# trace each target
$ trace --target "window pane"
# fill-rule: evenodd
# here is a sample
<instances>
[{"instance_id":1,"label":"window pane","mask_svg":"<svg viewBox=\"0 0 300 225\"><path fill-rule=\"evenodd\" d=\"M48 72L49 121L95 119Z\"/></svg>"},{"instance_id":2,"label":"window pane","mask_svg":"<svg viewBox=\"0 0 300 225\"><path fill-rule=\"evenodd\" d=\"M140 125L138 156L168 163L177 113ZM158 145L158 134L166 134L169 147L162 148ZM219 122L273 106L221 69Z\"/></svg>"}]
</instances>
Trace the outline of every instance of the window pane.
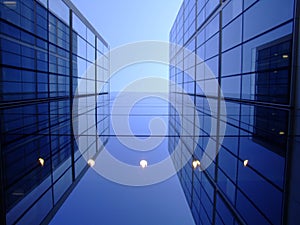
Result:
<instances>
[{"instance_id":1,"label":"window pane","mask_svg":"<svg viewBox=\"0 0 300 225\"><path fill-rule=\"evenodd\" d=\"M243 45L243 72L255 72L256 68L256 61L257 53L260 47L272 42L277 39L279 39L292 33L292 23L290 23L277 29L251 41Z\"/></svg>"},{"instance_id":2,"label":"window pane","mask_svg":"<svg viewBox=\"0 0 300 225\"><path fill-rule=\"evenodd\" d=\"M205 59L208 59L218 54L219 52L219 33L217 34L207 41L205 45Z\"/></svg>"},{"instance_id":3,"label":"window pane","mask_svg":"<svg viewBox=\"0 0 300 225\"><path fill-rule=\"evenodd\" d=\"M205 29L206 35L206 40L208 39L217 32L218 32L219 28L219 14L216 16L215 16L213 20L207 25Z\"/></svg>"},{"instance_id":4,"label":"window pane","mask_svg":"<svg viewBox=\"0 0 300 225\"><path fill-rule=\"evenodd\" d=\"M223 92L224 97L236 98L239 99L240 97L241 87L241 76L233 76L229 77L223 77L221 83L222 81L221 86L222 84L221 88Z\"/></svg>"},{"instance_id":5,"label":"window pane","mask_svg":"<svg viewBox=\"0 0 300 225\"><path fill-rule=\"evenodd\" d=\"M251 38L284 22L285 22L293 17L294 4L294 0L284 0L286 1L278 0L274 0L272 1L259 1L248 10L244 13L244 40L247 40ZM271 10L265 10L267 9L273 9Z\"/></svg>"},{"instance_id":6,"label":"window pane","mask_svg":"<svg viewBox=\"0 0 300 225\"><path fill-rule=\"evenodd\" d=\"M232 75L241 73L241 46L239 46L235 48L222 54L222 76Z\"/></svg>"},{"instance_id":7,"label":"window pane","mask_svg":"<svg viewBox=\"0 0 300 225\"><path fill-rule=\"evenodd\" d=\"M73 28L76 32L79 35L85 39L86 39L87 28L86 27L82 21L73 13L73 19L72 17L73 22L72 20L73 24Z\"/></svg>"},{"instance_id":8,"label":"window pane","mask_svg":"<svg viewBox=\"0 0 300 225\"><path fill-rule=\"evenodd\" d=\"M237 45L241 43L242 39L242 20L241 16L239 17L229 24L224 28L223 27L222 40L222 51L224 51Z\"/></svg>"},{"instance_id":9,"label":"window pane","mask_svg":"<svg viewBox=\"0 0 300 225\"><path fill-rule=\"evenodd\" d=\"M233 19L239 14L243 11L242 10L243 1L239 0L231 0L226 6L223 10L222 13L222 25L224 26Z\"/></svg>"},{"instance_id":10,"label":"window pane","mask_svg":"<svg viewBox=\"0 0 300 225\"><path fill-rule=\"evenodd\" d=\"M67 24L69 24L69 8L61 1L63 0L49 0L49 9L56 15L61 19Z\"/></svg>"}]
</instances>

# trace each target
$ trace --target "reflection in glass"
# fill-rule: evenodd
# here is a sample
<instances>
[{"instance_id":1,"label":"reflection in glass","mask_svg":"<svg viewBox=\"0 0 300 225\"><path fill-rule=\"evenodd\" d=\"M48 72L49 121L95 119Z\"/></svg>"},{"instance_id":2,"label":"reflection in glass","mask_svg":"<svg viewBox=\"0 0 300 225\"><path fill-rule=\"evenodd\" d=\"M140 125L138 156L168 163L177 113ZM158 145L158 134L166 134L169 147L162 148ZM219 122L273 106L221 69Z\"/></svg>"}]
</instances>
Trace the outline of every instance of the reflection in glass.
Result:
<instances>
[{"instance_id":1,"label":"reflection in glass","mask_svg":"<svg viewBox=\"0 0 300 225\"><path fill-rule=\"evenodd\" d=\"M291 36L287 36L256 48L256 71L258 71L255 78L255 100L260 101L288 104L289 102L290 79L291 67L291 59L287 56L291 54L292 45L291 47Z\"/></svg>"},{"instance_id":2,"label":"reflection in glass","mask_svg":"<svg viewBox=\"0 0 300 225\"><path fill-rule=\"evenodd\" d=\"M284 2L279 0L269 1L246 0L206 1L199 1L197 3L197 13L196 17L198 30L191 36L191 40L196 38L196 53L204 62L195 62L195 79L202 84L201 88L196 84L193 93L180 72L175 68L182 66L182 62L187 63L179 48L170 52L170 60L175 66L170 69L170 79L189 91L189 95L195 99L200 124L196 126L200 129L199 140L196 144L194 159L201 159L206 153L207 141L213 139L218 141L218 133L209 135L211 128L211 120L210 111L203 99L221 97L214 91L211 79L207 81L205 66L206 64L219 80L223 95L226 99L226 115L219 115L217 119L220 126L226 121L226 130L222 143L215 143L221 145L218 157L205 171L190 170L193 166L192 161L180 171L178 175L196 223L201 224L286 224L286 205L290 204L286 194L290 190L285 185L288 181L286 168L290 166L290 161L286 161L286 156L294 154L293 149L290 145L294 137L290 122L295 123L293 116L293 103L298 101L293 92L293 70L294 66L293 49L299 43L294 43L292 38L298 31L291 20L295 20L294 7L298 7L295 0L288 0ZM181 17L187 12L181 8L170 33L170 41L179 43L183 34ZM189 146L182 146L182 153L174 157L174 165L179 168L184 152L188 151ZM183 105L182 98L176 96L176 88L170 87L171 92L170 97L176 99L179 105ZM171 132L176 134L177 119L173 117L170 121ZM169 146L174 146L175 140L169 142ZM218 20L218 14L223 18ZM189 47L189 42L183 47ZM182 121L187 124L186 119Z\"/></svg>"},{"instance_id":3,"label":"reflection in glass","mask_svg":"<svg viewBox=\"0 0 300 225\"><path fill-rule=\"evenodd\" d=\"M1 155L0 159L1 181L1 201L0 224L47 224L43 219L51 217L51 211L56 203L61 204L74 181L82 175L87 168L87 164L81 155L73 135L81 135L72 131L71 117L73 109L74 127L76 131L76 115L87 111L78 111L78 101L95 101L98 96L95 88L90 89L91 99L83 97L73 101L75 90L88 66L94 63L96 49L91 45L95 45L96 36L102 52L108 49L107 43L96 33L90 32L93 30L80 13L79 17L74 14L78 12L69 1L57 0L19 0L15 1L0 1L0 43L1 47L0 68L0 111ZM102 104L97 106L97 116L108 114L108 92L102 94L100 100ZM108 126L107 117L98 123L98 128L106 137L102 137L103 143L107 143ZM101 65L102 76L97 77L97 83L101 83L107 77L108 61L106 56ZM91 142L89 148L85 149L91 158L96 152L97 145ZM91 42L87 54L87 27L89 27L88 40ZM94 84L96 76L94 80L84 81L88 85ZM70 46L70 35L72 35L72 46ZM72 21L72 28L68 25ZM106 82L106 91L109 91ZM1 203L5 202L4 209Z\"/></svg>"}]
</instances>

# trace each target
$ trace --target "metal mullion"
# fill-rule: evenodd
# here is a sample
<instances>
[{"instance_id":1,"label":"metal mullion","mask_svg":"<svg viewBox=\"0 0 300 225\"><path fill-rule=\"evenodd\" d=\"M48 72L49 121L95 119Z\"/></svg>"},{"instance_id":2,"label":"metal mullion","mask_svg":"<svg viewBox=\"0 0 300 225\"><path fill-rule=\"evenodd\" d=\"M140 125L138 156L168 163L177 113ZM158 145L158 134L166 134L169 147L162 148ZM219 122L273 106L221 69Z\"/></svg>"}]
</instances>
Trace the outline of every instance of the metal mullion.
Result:
<instances>
[{"instance_id":1,"label":"metal mullion","mask_svg":"<svg viewBox=\"0 0 300 225\"><path fill-rule=\"evenodd\" d=\"M98 94L97 86L98 80L98 60L99 60L97 56L98 48L97 44L98 42L96 34L95 36L95 49L94 47L95 55L95 60L94 64L95 72L95 104L95 126L96 132L95 136L96 142L96 152L98 152L99 145L98 142L98 102L97 104Z\"/></svg>"},{"instance_id":2,"label":"metal mullion","mask_svg":"<svg viewBox=\"0 0 300 225\"><path fill-rule=\"evenodd\" d=\"M215 152L216 150L215 165L215 171L214 177L215 183L217 183L218 177L219 157L218 153L220 146L220 136L219 138L220 132L220 120L221 100L221 81L222 61L222 7L219 13L219 45L218 56L219 54L218 63L218 97L217 102L218 100L217 111L217 122L216 141L216 147ZM216 224L216 210L217 194L217 190L218 189L214 188L213 205L213 213L212 224ZM220 0L219 6L221 3L222 5L222 0Z\"/></svg>"},{"instance_id":3,"label":"metal mullion","mask_svg":"<svg viewBox=\"0 0 300 225\"><path fill-rule=\"evenodd\" d=\"M75 176L75 155L74 142L73 127L72 120L73 122L73 115L72 111L73 107L72 108L73 102L73 14L72 9L69 9L69 97L70 95L69 101L69 105L70 115L69 113L70 119L70 135L71 155L72 181L74 182L76 177Z\"/></svg>"},{"instance_id":4,"label":"metal mullion","mask_svg":"<svg viewBox=\"0 0 300 225\"><path fill-rule=\"evenodd\" d=\"M51 109L51 101L52 103L50 96L50 82L49 69L50 51L49 34L50 30L48 25L47 28L47 45L48 63L48 72L47 70L48 78L48 97L47 101L48 105L48 130L49 144L50 156L49 154L50 160L50 168L51 186L51 190L52 204L52 208L54 205L54 197L53 178L53 167L52 156L53 156L52 152L51 125L51 115L50 117ZM50 12L48 11L49 7L49 1L47 1L47 24L49 25L49 16Z\"/></svg>"},{"instance_id":5,"label":"metal mullion","mask_svg":"<svg viewBox=\"0 0 300 225\"><path fill-rule=\"evenodd\" d=\"M297 151L295 146L297 131L297 127L294 122L297 122L297 116L299 112L297 113L298 108L297 100L299 93L298 89L300 84L298 75L299 75L300 44L299 40L300 24L300 0L294 0L294 14L293 35L291 71L290 88L290 104L292 107L288 124L289 130L288 135L286 159L285 168L285 177L283 197L283 209L282 224L294 224L299 217L299 214L296 218L295 210L289 211L293 206L291 203L291 199L295 193L295 186L299 187L296 173L294 164L296 164L295 158L298 155L293 152ZM299 198L294 200L299 202ZM294 188L291 187L294 186Z\"/></svg>"}]
</instances>

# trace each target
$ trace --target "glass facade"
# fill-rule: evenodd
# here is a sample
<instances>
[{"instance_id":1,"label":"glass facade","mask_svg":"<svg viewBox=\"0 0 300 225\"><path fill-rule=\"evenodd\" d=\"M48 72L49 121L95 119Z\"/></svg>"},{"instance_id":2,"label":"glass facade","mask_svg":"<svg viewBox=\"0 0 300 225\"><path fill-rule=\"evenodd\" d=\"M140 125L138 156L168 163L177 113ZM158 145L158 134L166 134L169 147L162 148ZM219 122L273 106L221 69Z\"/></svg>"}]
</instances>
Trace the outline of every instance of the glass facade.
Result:
<instances>
[{"instance_id":1,"label":"glass facade","mask_svg":"<svg viewBox=\"0 0 300 225\"><path fill-rule=\"evenodd\" d=\"M182 143L181 152L173 157L174 165L179 168L186 152L195 149L190 160L178 173L186 197L197 225L220 224L295 224L299 223L292 211L299 210L299 204L293 204L292 196L299 201L299 197L290 193L298 179L290 180L297 168L292 158L296 156L299 148L299 120L299 98L297 77L299 73L298 55L299 35L299 1L293 0L258 0L184 0L170 33L170 42L175 44L170 47L170 96L180 106L184 107L183 95L189 95L194 101L197 113L189 117L185 115L186 120L180 121L173 107L169 108L169 149L174 149L177 143L181 127L189 123L200 131L197 143L191 134L190 143ZM201 170L201 160L207 153L208 140L214 142L214 150L219 153L206 170ZM224 97L226 106L226 115L222 115L220 108L221 94L212 88L208 73L212 73L218 82ZM226 122L225 135L221 137L218 129L212 130L212 120L217 120L218 127ZM197 55L201 60L186 55L184 48ZM193 170L192 166L193 160L200 160L200 167ZM209 108L208 101L215 101L215 109ZM199 124L193 124L195 115L199 117ZM212 110L216 110L217 118L212 118ZM185 90L184 94L178 86Z\"/></svg>"},{"instance_id":2,"label":"glass facade","mask_svg":"<svg viewBox=\"0 0 300 225\"><path fill-rule=\"evenodd\" d=\"M48 223L88 167L84 157L92 158L102 149L96 142L90 143L80 153L74 136L80 136L76 128L76 115L87 113L77 108L78 102L97 101L97 124L90 125L97 128L103 143L107 142L109 127L108 119L109 103L109 83L106 81L108 77L109 59L106 55L109 49L108 45L97 32L69 0L16 0L12 1L0 0L0 78L1 158L0 162L1 176L1 201L0 224L37 224ZM81 92L75 92L79 83L87 88L93 83L95 88ZM88 77L84 76L87 70L93 75ZM90 141L90 137L86 134L86 140Z\"/></svg>"}]
</instances>

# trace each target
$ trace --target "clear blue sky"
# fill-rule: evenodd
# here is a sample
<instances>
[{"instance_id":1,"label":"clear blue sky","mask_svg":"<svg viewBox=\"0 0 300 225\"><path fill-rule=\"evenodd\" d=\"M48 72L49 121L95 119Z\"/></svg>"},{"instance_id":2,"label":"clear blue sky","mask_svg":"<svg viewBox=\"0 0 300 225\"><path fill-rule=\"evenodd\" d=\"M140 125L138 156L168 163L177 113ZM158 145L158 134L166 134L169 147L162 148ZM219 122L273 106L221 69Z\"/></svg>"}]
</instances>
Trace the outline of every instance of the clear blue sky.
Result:
<instances>
[{"instance_id":1,"label":"clear blue sky","mask_svg":"<svg viewBox=\"0 0 300 225\"><path fill-rule=\"evenodd\" d=\"M162 183L149 186L139 187L133 187L120 185L109 181L101 177L93 170L89 169L87 173L83 178L51 222L50 225L72 224L73 225L91 224L116 225L183 225L193 225L194 223L187 203L176 175ZM148 40L152 40L169 41L169 32L179 9L182 3L182 0L95 0L72 0L77 7L109 44L111 49L132 42ZM151 75L163 77L168 77L168 67L159 65L138 65L135 69L131 67L124 70L111 81L111 86L112 90L119 90L129 82L139 77L147 76ZM164 153L162 157L166 156L167 147L163 147ZM147 71L144 75L140 71ZM147 128L145 132L149 132Z\"/></svg>"},{"instance_id":2,"label":"clear blue sky","mask_svg":"<svg viewBox=\"0 0 300 225\"><path fill-rule=\"evenodd\" d=\"M72 1L83 14L99 32L112 48L131 42L147 40L156 40L169 41L169 32L182 3L182 0L105 0L90 0L86 1L82 0L74 0Z\"/></svg>"},{"instance_id":3,"label":"clear blue sky","mask_svg":"<svg viewBox=\"0 0 300 225\"><path fill-rule=\"evenodd\" d=\"M121 45L139 41L151 40L168 41L169 39L169 32L175 19L180 7L182 3L182 0L120 0L90 0L86 1L82 0L73 0L73 2L77 7L109 44L111 49L113 49ZM111 91L117 91L123 88L131 81L133 81L138 78L149 76L149 75L168 78L168 65L150 65L144 64L142 65L131 66L129 70L126 68L118 73L114 74L113 79L111 79Z\"/></svg>"}]
</instances>

